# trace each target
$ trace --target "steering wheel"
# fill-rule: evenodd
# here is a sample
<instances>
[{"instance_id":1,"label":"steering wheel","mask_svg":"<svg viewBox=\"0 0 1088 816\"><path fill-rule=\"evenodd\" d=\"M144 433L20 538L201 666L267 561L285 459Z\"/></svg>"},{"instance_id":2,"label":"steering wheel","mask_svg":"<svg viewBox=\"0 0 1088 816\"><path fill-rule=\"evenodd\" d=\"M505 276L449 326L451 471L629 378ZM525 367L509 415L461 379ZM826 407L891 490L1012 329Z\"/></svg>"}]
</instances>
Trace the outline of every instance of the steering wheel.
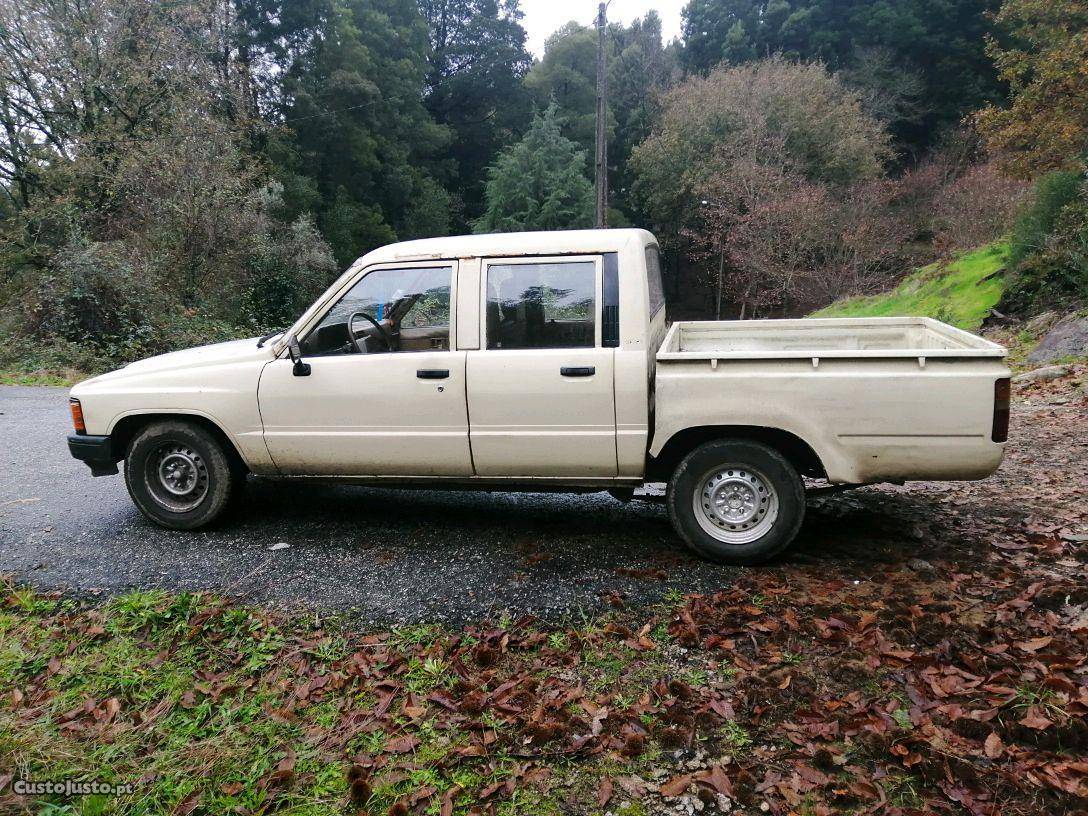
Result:
<instances>
[{"instance_id":1,"label":"steering wheel","mask_svg":"<svg viewBox=\"0 0 1088 816\"><path fill-rule=\"evenodd\" d=\"M351 314L347 322L347 328L349 339L358 354L364 354L368 353L365 347L361 345L353 329L353 325L357 317L363 318L370 322L376 329L382 341L386 346L388 351L392 352L393 348L392 339L383 326L372 316L366 312L358 311Z\"/></svg>"}]
</instances>

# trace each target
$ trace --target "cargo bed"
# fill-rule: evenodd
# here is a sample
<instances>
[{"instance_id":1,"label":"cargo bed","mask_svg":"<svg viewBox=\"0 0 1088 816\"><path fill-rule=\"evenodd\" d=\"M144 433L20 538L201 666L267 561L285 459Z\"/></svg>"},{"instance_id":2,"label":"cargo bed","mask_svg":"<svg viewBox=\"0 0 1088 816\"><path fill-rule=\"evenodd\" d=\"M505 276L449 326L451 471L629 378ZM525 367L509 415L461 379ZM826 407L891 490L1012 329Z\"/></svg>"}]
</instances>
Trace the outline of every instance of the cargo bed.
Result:
<instances>
[{"instance_id":1,"label":"cargo bed","mask_svg":"<svg viewBox=\"0 0 1088 816\"><path fill-rule=\"evenodd\" d=\"M843 358L1003 358L1007 352L999 345L931 318L917 317L890 317L886 318L852 318L677 322L670 328L657 354L658 361L753 359Z\"/></svg>"}]
</instances>

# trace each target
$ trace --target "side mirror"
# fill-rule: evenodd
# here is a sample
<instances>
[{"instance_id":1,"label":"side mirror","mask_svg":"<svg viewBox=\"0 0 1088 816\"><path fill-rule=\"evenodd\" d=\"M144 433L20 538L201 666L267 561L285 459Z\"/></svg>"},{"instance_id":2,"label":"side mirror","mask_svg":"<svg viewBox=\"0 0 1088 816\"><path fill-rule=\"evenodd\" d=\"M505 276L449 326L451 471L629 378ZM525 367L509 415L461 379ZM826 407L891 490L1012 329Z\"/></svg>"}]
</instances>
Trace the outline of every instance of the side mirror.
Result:
<instances>
[{"instance_id":1,"label":"side mirror","mask_svg":"<svg viewBox=\"0 0 1088 816\"><path fill-rule=\"evenodd\" d=\"M303 361L301 349L296 337L293 335L288 338L287 346L290 357L293 363L293 375L297 377L308 376L311 374L311 366Z\"/></svg>"}]
</instances>

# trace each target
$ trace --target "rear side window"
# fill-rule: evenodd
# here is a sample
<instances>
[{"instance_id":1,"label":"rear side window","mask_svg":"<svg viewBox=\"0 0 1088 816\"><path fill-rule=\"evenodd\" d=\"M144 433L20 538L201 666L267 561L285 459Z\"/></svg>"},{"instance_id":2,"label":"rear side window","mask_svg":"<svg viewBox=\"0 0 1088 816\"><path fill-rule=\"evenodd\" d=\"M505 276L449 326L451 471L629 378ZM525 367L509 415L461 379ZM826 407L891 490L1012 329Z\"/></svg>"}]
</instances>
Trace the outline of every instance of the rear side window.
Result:
<instances>
[{"instance_id":1,"label":"rear side window","mask_svg":"<svg viewBox=\"0 0 1088 816\"><path fill-rule=\"evenodd\" d=\"M488 349L580 348L595 346L596 313L596 264L592 261L570 261L521 264L489 264L487 270L487 303L486 326Z\"/></svg>"},{"instance_id":2,"label":"rear side window","mask_svg":"<svg viewBox=\"0 0 1088 816\"><path fill-rule=\"evenodd\" d=\"M649 295L649 313L651 318L664 306L665 302L662 280L659 248L655 245L650 245L645 248L647 279Z\"/></svg>"}]
</instances>

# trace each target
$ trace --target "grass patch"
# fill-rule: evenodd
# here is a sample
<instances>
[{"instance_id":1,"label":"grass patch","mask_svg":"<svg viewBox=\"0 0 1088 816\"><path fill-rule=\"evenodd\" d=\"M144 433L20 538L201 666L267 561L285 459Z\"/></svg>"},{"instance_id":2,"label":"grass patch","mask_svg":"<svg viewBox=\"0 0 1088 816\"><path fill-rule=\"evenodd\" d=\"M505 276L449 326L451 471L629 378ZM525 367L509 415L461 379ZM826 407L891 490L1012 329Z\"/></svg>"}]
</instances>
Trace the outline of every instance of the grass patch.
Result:
<instances>
[{"instance_id":1,"label":"grass patch","mask_svg":"<svg viewBox=\"0 0 1088 816\"><path fill-rule=\"evenodd\" d=\"M752 737L744 727L733 721L728 721L724 726L722 730L722 737L728 746L736 753L741 753L747 750L753 743Z\"/></svg>"},{"instance_id":2,"label":"grass patch","mask_svg":"<svg viewBox=\"0 0 1088 816\"><path fill-rule=\"evenodd\" d=\"M924 316L934 318L966 330L975 331L1000 300L1005 284L1003 273L1010 252L1006 243L994 243L960 256L952 262L940 262L921 268L889 292L873 296L852 298L840 301L814 313L810 317Z\"/></svg>"},{"instance_id":3,"label":"grass patch","mask_svg":"<svg viewBox=\"0 0 1088 816\"><path fill-rule=\"evenodd\" d=\"M67 369L63 370L39 370L28 372L24 372L8 370L0 370L0 385L39 386L69 387L88 377L84 374L74 370Z\"/></svg>"}]
</instances>

